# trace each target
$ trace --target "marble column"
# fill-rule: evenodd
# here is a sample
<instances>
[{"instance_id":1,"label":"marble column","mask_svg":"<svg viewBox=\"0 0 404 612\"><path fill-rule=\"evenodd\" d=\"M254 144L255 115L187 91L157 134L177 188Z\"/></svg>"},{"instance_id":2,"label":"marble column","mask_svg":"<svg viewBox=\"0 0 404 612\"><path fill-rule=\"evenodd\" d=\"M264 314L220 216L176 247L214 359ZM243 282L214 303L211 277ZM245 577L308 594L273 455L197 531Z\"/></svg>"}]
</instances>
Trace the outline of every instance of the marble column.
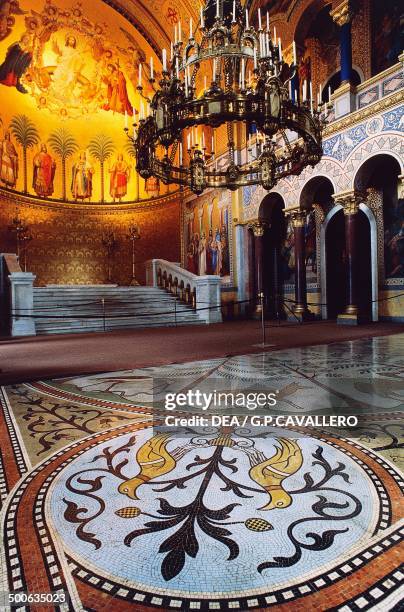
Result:
<instances>
[{"instance_id":1,"label":"marble column","mask_svg":"<svg viewBox=\"0 0 404 612\"><path fill-rule=\"evenodd\" d=\"M345 238L347 286L347 305L344 313L338 316L337 322L341 324L357 325L360 321L358 309L358 263L357 250L359 245L357 240L359 205L361 199L361 195L354 191L350 191L334 196L335 201L342 205L345 219Z\"/></svg>"},{"instance_id":2,"label":"marble column","mask_svg":"<svg viewBox=\"0 0 404 612\"><path fill-rule=\"evenodd\" d=\"M352 0L343 0L330 14L333 20L340 27L340 58L341 86L334 92L333 97L335 108L335 114L336 118L343 116L355 110L355 94L354 89L351 83L352 69L352 41L351 24L354 13L352 6Z\"/></svg>"},{"instance_id":3,"label":"marble column","mask_svg":"<svg viewBox=\"0 0 404 612\"><path fill-rule=\"evenodd\" d=\"M305 228L306 212L301 210L291 213L292 224L294 232L295 262L295 301L294 312L300 319L306 319L312 316L307 307L306 269L305 244Z\"/></svg>"},{"instance_id":4,"label":"marble column","mask_svg":"<svg viewBox=\"0 0 404 612\"><path fill-rule=\"evenodd\" d=\"M352 68L352 41L351 24L353 16L352 4L351 0L345 0L330 12L333 21L340 27L340 54L341 84L349 82L351 78Z\"/></svg>"},{"instance_id":5,"label":"marble column","mask_svg":"<svg viewBox=\"0 0 404 612\"><path fill-rule=\"evenodd\" d=\"M245 255L247 250L246 245L246 227L235 219L235 252L237 253L236 262L236 269L238 293L238 300L241 302L245 302L247 298L248 270L248 266L245 265L247 260ZM238 305L240 314L244 315L247 310L247 303L242 303Z\"/></svg>"},{"instance_id":6,"label":"marble column","mask_svg":"<svg viewBox=\"0 0 404 612\"><path fill-rule=\"evenodd\" d=\"M257 220L250 225L254 235L255 270L256 288L256 302L254 316L261 316L262 308L262 304L261 299L263 295L263 260L264 256L263 243L264 239L265 223Z\"/></svg>"}]
</instances>

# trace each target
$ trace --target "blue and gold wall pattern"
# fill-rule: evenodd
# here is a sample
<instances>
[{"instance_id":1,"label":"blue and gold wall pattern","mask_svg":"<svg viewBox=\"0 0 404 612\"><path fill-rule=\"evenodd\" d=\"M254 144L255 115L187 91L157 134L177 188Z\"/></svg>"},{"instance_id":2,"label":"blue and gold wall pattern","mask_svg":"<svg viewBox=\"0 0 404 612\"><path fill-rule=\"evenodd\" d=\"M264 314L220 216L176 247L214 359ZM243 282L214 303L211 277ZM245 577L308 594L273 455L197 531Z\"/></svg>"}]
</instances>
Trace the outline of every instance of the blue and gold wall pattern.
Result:
<instances>
[{"instance_id":1,"label":"blue and gold wall pattern","mask_svg":"<svg viewBox=\"0 0 404 612\"><path fill-rule=\"evenodd\" d=\"M307 181L316 176L328 177L334 185L334 193L352 190L356 184L356 177L359 169L365 161L379 154L392 155L402 167L404 154L404 106L400 105L382 113L373 115L369 119L325 139L323 143L324 157L315 169L304 172L298 177L293 177L280 181L276 190L285 202L285 209L295 208L300 199L303 188ZM384 251L385 267L380 276L381 280L395 279L404 277L403 253L404 218L403 201L396 198L391 201L382 203L383 213L381 220L384 234ZM243 211L244 219L252 219L258 217L259 205L267 193L256 187L246 187L243 191ZM312 285L319 281L319 238L322 219L317 219L317 244L314 250L310 242L306 242L308 258L306 262L307 282ZM284 279L287 284L294 284L294 259L293 230L289 224L283 251L284 263ZM396 87L402 82L402 77L396 79ZM306 240L309 233L306 220ZM329 207L323 210L323 214L327 214ZM382 266L383 257L379 257ZM391 81L391 76L386 81ZM381 250L383 255L383 244Z\"/></svg>"}]
</instances>

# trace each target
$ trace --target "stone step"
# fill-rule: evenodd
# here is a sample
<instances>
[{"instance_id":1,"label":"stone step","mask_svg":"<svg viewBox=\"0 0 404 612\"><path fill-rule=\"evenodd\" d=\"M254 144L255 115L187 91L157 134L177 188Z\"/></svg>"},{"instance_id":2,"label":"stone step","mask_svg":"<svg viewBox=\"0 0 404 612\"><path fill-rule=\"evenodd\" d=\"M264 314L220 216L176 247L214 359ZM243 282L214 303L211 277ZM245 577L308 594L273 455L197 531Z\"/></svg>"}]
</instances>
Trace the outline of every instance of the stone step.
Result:
<instances>
[{"instance_id":1,"label":"stone step","mask_svg":"<svg viewBox=\"0 0 404 612\"><path fill-rule=\"evenodd\" d=\"M66 325L66 322L63 322L59 325L37 326L37 335L68 333L77 333L100 332L104 331L104 326L102 320L99 320L98 323L82 321ZM172 327L176 325L174 318L166 318L160 322L155 321L151 322L147 320L135 322L130 321L126 324L123 322L115 322L107 321L105 327L105 331L118 330L146 328L155 327L163 327L168 326ZM177 320L177 326L192 325L199 325L204 324L197 318Z\"/></svg>"},{"instance_id":2,"label":"stone step","mask_svg":"<svg viewBox=\"0 0 404 612\"><path fill-rule=\"evenodd\" d=\"M48 287L34 288L34 309L37 334L93 332L104 330L104 325L102 299L105 299L105 330L168 326L179 325L192 325L203 324L198 315L190 306L176 301L172 295L160 288L143 286L131 287L103 286L52 286Z\"/></svg>"}]
</instances>

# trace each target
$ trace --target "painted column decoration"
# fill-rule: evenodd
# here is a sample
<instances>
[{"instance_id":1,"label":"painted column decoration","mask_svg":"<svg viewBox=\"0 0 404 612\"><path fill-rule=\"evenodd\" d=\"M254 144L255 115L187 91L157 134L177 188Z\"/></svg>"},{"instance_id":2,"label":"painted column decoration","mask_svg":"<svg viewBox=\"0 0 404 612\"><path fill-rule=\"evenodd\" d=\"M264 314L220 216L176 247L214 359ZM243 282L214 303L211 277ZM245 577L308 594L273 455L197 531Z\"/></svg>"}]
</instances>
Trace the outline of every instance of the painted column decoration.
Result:
<instances>
[{"instance_id":1,"label":"painted column decoration","mask_svg":"<svg viewBox=\"0 0 404 612\"><path fill-rule=\"evenodd\" d=\"M306 212L300 210L295 212L291 216L292 224L294 232L295 260L295 299L296 303L294 309L295 314L305 319L309 313L307 306L306 275L305 254L305 230Z\"/></svg>"},{"instance_id":2,"label":"painted column decoration","mask_svg":"<svg viewBox=\"0 0 404 612\"><path fill-rule=\"evenodd\" d=\"M351 24L353 16L353 12L351 4L351 0L344 0L340 5L330 13L334 21L340 28L340 45L341 67L341 84L350 82L352 71L352 43Z\"/></svg>"},{"instance_id":3,"label":"painted column decoration","mask_svg":"<svg viewBox=\"0 0 404 612\"><path fill-rule=\"evenodd\" d=\"M255 315L260 315L262 309L261 302L261 298L263 290L263 239L265 228L265 223L260 221L255 221L250 226L253 231L254 237L255 264L256 286L256 298Z\"/></svg>"}]
</instances>

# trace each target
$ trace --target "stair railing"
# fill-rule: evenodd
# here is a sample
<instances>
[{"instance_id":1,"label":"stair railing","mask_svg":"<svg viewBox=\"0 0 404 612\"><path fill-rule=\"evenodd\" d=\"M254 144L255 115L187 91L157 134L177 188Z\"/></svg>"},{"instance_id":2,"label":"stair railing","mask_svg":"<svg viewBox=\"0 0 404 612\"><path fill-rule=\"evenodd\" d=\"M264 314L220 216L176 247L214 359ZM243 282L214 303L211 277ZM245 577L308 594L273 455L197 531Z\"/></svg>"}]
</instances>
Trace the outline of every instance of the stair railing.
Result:
<instances>
[{"instance_id":1,"label":"stair railing","mask_svg":"<svg viewBox=\"0 0 404 612\"><path fill-rule=\"evenodd\" d=\"M199 276L188 271L183 268L177 263L170 262L162 259L153 259L146 262L146 284L164 289L176 298L180 302L190 306L196 313L201 322L208 323L222 322L221 305L221 280L219 276L211 275ZM177 310L175 314L177 317Z\"/></svg>"}]
</instances>

